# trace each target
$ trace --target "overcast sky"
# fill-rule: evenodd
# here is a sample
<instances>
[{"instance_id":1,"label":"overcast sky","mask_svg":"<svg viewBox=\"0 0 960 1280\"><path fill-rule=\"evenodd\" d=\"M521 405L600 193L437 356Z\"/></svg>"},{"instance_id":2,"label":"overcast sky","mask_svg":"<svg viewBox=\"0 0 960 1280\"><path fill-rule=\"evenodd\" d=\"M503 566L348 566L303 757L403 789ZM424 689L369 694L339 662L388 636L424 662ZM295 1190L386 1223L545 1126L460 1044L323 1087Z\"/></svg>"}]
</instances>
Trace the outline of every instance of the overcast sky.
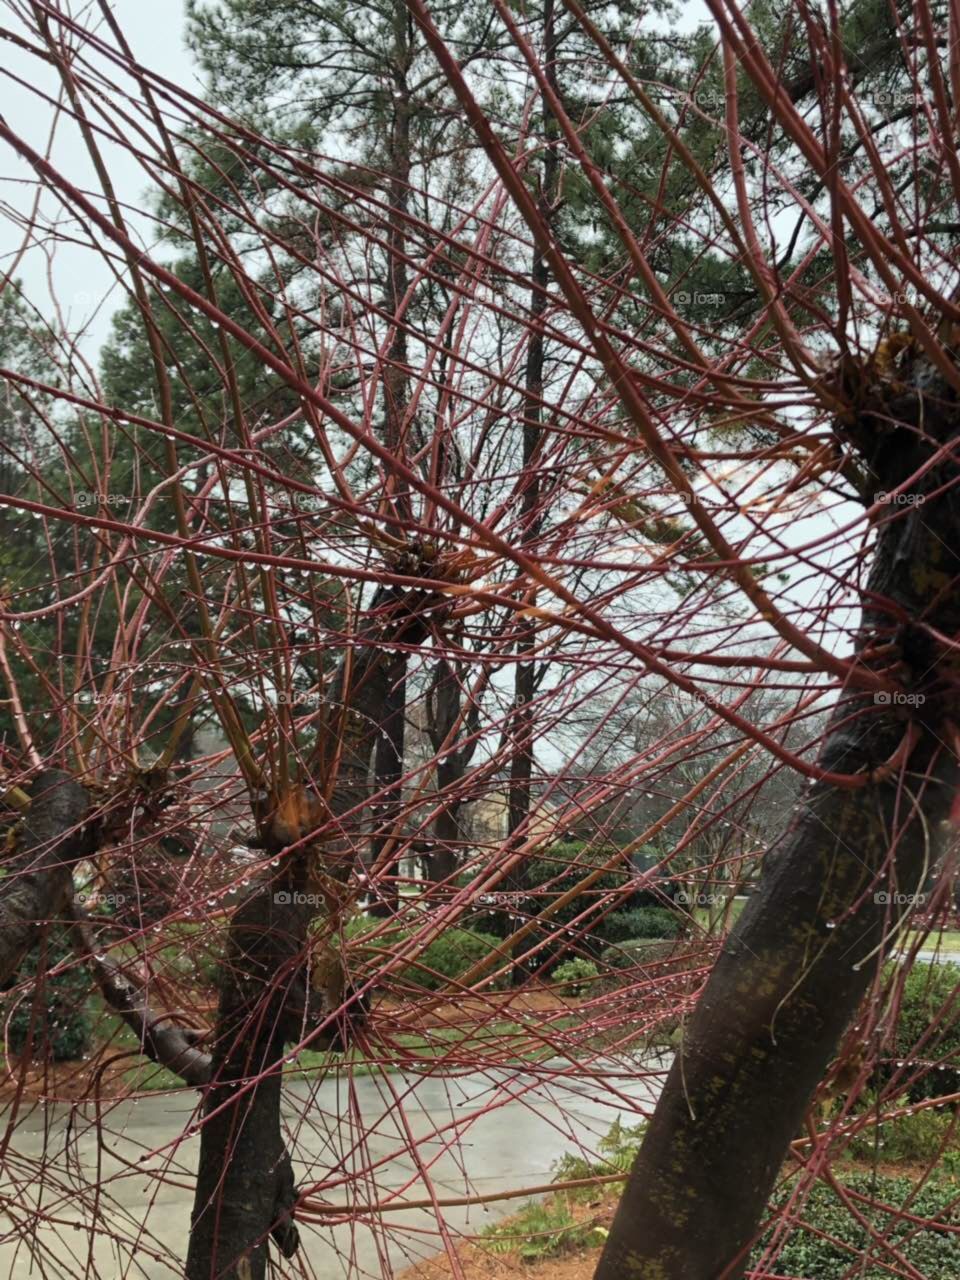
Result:
<instances>
[{"instance_id":1,"label":"overcast sky","mask_svg":"<svg viewBox=\"0 0 960 1280\"><path fill-rule=\"evenodd\" d=\"M14 269L27 297L47 315L52 314L51 284L57 295L69 329L83 332L82 348L92 358L109 331L109 317L122 300L102 259L78 245L59 244L52 261L41 245L34 244L17 260L25 238L19 219L29 214L36 193L32 169L0 143L0 266L5 274ZM149 5L140 0L115 0L114 10L137 59L155 71L196 91L202 85L184 42L184 0L163 0ZM39 98L35 90L55 96L59 83L54 71L10 42L4 42L0 56L0 110L6 122L38 150L45 150L54 113L52 104ZM96 189L96 179L72 123L60 120L51 156L52 163L73 181L89 190ZM118 147L108 147L105 154L119 198L133 204L147 202L148 183L136 162ZM56 202L45 196L40 214L48 220L61 216ZM13 14L7 8L3 24L13 26ZM151 230L141 221L141 236L151 236ZM136 213L131 214L131 225L136 227Z\"/></svg>"},{"instance_id":2,"label":"overcast sky","mask_svg":"<svg viewBox=\"0 0 960 1280\"><path fill-rule=\"evenodd\" d=\"M24 222L36 196L35 172L12 151L0 144L0 266L22 281L24 294L46 316L54 316L53 293L61 305L61 324L79 336L82 353L96 366L98 351L110 329L110 316L125 299L103 258L83 245L83 229L65 216L54 196L43 192L38 222L57 225L57 236L37 236L24 251ZM140 0L116 0L114 10L137 58L150 69L197 93L203 85L184 43L184 0L165 0L149 5ZM60 85L55 70L7 40L0 52L0 111L9 125L40 151L45 151ZM146 249L156 252L156 228L136 210L152 206L149 181L134 159L121 147L106 145L104 151L115 189L126 207L127 223ZM51 155L53 165L75 184L91 192L102 202L97 180L74 123L62 116L57 124ZM787 545L829 535L837 524L857 519L861 512L848 503L789 523L779 533ZM822 560L831 561L850 553L849 541L843 537L837 547L819 552ZM817 574L797 589L804 601L818 588ZM691 26L701 16L698 2L684 10ZM833 635L824 639L829 646L847 647L842 639ZM852 614L833 613L832 623L852 621ZM77 243L63 243L65 233L76 237ZM13 20L10 8L5 9L5 22ZM169 256L169 250L162 245L159 256Z\"/></svg>"}]
</instances>

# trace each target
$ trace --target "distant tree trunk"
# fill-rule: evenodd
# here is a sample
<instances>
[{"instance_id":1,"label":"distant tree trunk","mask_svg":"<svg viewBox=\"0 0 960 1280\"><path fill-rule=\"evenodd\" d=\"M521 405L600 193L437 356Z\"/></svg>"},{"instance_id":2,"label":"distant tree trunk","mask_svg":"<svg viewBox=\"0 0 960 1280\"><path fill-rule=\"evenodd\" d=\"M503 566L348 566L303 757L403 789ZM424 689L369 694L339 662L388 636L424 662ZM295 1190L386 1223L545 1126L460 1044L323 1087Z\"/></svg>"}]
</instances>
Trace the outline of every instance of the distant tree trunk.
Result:
<instances>
[{"instance_id":1,"label":"distant tree trunk","mask_svg":"<svg viewBox=\"0 0 960 1280\"><path fill-rule=\"evenodd\" d=\"M388 259L386 268L385 311L389 317L397 316L387 351L387 362L383 379L384 443L399 458L406 454L405 422L409 401L408 349L407 332L398 315L408 287L406 256L411 159L410 131L412 103L408 76L412 62L412 20L402 0L395 0L393 11L393 45L391 63L393 113L389 126L388 159L389 172ZM394 789L379 811L379 830L372 843L371 858L374 863L387 852L385 865L380 868L381 881L372 898L370 911L375 916L389 916L399 909L399 888L396 878L400 842L397 824L403 803L399 785L404 766L407 653L391 654L385 702L378 710L381 731L374 752L374 783L376 790ZM387 505L404 524L412 523L413 513L409 487L399 478L389 474L386 479Z\"/></svg>"},{"instance_id":2,"label":"distant tree trunk","mask_svg":"<svg viewBox=\"0 0 960 1280\"><path fill-rule=\"evenodd\" d=\"M761 883L726 943L693 1015L630 1177L596 1273L598 1280L656 1277L660 1280L700 1280L742 1276L755 1231L792 1138L884 951L905 906L887 906L889 894L913 895L923 887L957 783L956 750L960 707L957 646L941 639L960 635L960 506L956 486L960 415L956 394L923 358L915 356L909 384L851 381L840 388L858 408L855 424L837 429L842 440L860 450L877 490L895 490L943 444L954 449L927 472L907 503L889 505L880 524L856 648L865 666L886 667L906 692L897 700L885 695L844 696L836 711L820 759L825 770L874 778L856 790L819 783L808 788L780 842L766 856ZM871 651L882 644L892 647L882 657Z\"/></svg>"},{"instance_id":3,"label":"distant tree trunk","mask_svg":"<svg viewBox=\"0 0 960 1280\"><path fill-rule=\"evenodd\" d=\"M385 699L377 713L379 721L379 733L374 750L374 787L377 792L389 790L387 797L377 802L377 831L372 842L371 865L377 865L381 858L385 858L377 886L373 886L370 913L378 917L387 917L396 913L400 903L399 885L397 880L398 860L397 852L401 843L399 828L403 799L400 783L403 776L405 734L407 653L386 655Z\"/></svg>"},{"instance_id":4,"label":"distant tree trunk","mask_svg":"<svg viewBox=\"0 0 960 1280\"><path fill-rule=\"evenodd\" d=\"M541 523L541 489L536 460L541 446L542 399L544 390L545 340L542 326L550 276L547 261L539 246L534 247L531 266L530 327L524 375L524 406L519 541L528 554L538 535ZM535 627L524 627L518 637L513 709L510 722L511 758L508 797L508 837L510 841L529 819L535 730L533 704L536 684ZM560 163L557 126L546 95L542 95L541 104L545 140L538 202L541 215L548 227L554 223L559 185ZM546 0L543 11L543 62L545 78L554 92L558 92L556 65L558 49L553 0ZM523 868L512 874L505 885L508 892L517 893L524 887ZM525 972L520 964L514 970L514 981L521 981ZM510 922L511 931L520 921L515 915Z\"/></svg>"},{"instance_id":5,"label":"distant tree trunk","mask_svg":"<svg viewBox=\"0 0 960 1280\"><path fill-rule=\"evenodd\" d=\"M445 807L437 816L434 826L433 843L427 862L427 872L429 880L435 884L449 883L456 873L459 862L458 852L461 840L461 831L459 819L460 802L453 802ZM442 772L438 768L438 785L443 786L444 782Z\"/></svg>"},{"instance_id":6,"label":"distant tree trunk","mask_svg":"<svg viewBox=\"0 0 960 1280\"><path fill-rule=\"evenodd\" d=\"M463 778L476 749L475 735L479 722L479 703L475 700L465 710L462 706L461 687L462 671L454 668L446 658L441 658L435 665L427 697L427 732L434 750L438 755L436 770L437 787L440 792L452 791ZM451 881L460 862L462 833L460 816L463 804L463 797L453 793L444 803L434 822L432 848L426 860L428 878L435 884ZM456 746L447 744L457 727L460 721L459 741Z\"/></svg>"}]
</instances>

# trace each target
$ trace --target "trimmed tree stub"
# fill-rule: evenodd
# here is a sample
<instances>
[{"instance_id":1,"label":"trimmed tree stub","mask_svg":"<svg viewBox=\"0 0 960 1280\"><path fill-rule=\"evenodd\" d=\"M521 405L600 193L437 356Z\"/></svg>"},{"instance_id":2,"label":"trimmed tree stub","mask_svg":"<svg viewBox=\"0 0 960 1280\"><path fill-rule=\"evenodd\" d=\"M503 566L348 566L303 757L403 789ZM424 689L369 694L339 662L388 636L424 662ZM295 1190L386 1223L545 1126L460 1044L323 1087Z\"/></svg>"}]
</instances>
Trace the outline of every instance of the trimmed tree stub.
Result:
<instances>
[{"instance_id":1,"label":"trimmed tree stub","mask_svg":"<svg viewBox=\"0 0 960 1280\"><path fill-rule=\"evenodd\" d=\"M768 855L759 892L749 902L720 955L690 1022L627 1184L596 1273L598 1280L714 1280L742 1276L771 1190L809 1103L903 917L933 867L958 780L953 745L958 714L957 655L938 637L960 634L960 498L954 449L960 437L960 412L955 394L922 356L914 355L905 382L845 374L841 389L856 408L837 433L856 447L872 481L864 499L872 503L909 482L909 500L883 505L856 648L864 664L888 673L901 692L841 696L820 759L824 771L865 778L864 786L811 785L776 847Z\"/></svg>"}]
</instances>

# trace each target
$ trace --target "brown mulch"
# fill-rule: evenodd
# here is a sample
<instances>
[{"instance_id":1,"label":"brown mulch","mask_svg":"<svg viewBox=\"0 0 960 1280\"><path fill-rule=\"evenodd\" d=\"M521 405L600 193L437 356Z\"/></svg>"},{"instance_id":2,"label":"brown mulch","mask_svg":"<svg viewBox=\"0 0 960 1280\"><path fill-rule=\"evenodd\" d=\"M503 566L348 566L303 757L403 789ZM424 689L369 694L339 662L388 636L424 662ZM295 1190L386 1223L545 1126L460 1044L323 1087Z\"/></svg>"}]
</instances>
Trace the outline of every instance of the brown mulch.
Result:
<instances>
[{"instance_id":1,"label":"brown mulch","mask_svg":"<svg viewBox=\"0 0 960 1280\"><path fill-rule=\"evenodd\" d=\"M465 1237L455 1250L465 1280L516 1280L521 1276L529 1280L592 1280L600 1257L601 1246L575 1249L558 1256L531 1261L521 1258L517 1252L494 1254L486 1250L472 1238ZM446 1254L439 1254L398 1273L396 1280L451 1280L454 1274L450 1261ZM588 1218L609 1229L618 1201L618 1194L609 1190L589 1205L571 1204L572 1216L579 1221ZM927 1166L882 1162L875 1171L893 1176L913 1176L917 1181L928 1173ZM874 1167L870 1162L844 1161L835 1167L835 1173L873 1172ZM508 1228L513 1219L508 1216L497 1225Z\"/></svg>"},{"instance_id":2,"label":"brown mulch","mask_svg":"<svg viewBox=\"0 0 960 1280\"><path fill-rule=\"evenodd\" d=\"M129 1086L124 1074L139 1061L138 1055L126 1054L118 1058L116 1049L112 1055L114 1060L104 1067L102 1058L96 1054L86 1061L54 1062L50 1064L14 1062L5 1064L0 1072L0 1099L7 1100L19 1093L26 1102L34 1099L73 1101L92 1098L98 1094L105 1098L114 1099L129 1092Z\"/></svg>"},{"instance_id":3,"label":"brown mulch","mask_svg":"<svg viewBox=\"0 0 960 1280\"><path fill-rule=\"evenodd\" d=\"M474 1245L466 1245L457 1252L465 1280L512 1280L521 1275L534 1280L592 1280L600 1256L600 1247L582 1250L558 1257L529 1262L514 1254L493 1255ZM450 1280L453 1274L448 1258L444 1255L400 1273L398 1280Z\"/></svg>"},{"instance_id":4,"label":"brown mulch","mask_svg":"<svg viewBox=\"0 0 960 1280\"><path fill-rule=\"evenodd\" d=\"M521 1258L517 1252L494 1254L483 1248L479 1242L466 1238L457 1247L457 1257L465 1280L513 1280L520 1275L533 1280L592 1280L600 1256L601 1246L572 1249L557 1256L531 1261ZM579 1222L588 1219L609 1229L619 1197L609 1190L589 1204L572 1203L570 1207L573 1218ZM398 1274L396 1280L450 1280L454 1273L447 1254L440 1254ZM508 1228L513 1219L508 1217L497 1225Z\"/></svg>"}]
</instances>

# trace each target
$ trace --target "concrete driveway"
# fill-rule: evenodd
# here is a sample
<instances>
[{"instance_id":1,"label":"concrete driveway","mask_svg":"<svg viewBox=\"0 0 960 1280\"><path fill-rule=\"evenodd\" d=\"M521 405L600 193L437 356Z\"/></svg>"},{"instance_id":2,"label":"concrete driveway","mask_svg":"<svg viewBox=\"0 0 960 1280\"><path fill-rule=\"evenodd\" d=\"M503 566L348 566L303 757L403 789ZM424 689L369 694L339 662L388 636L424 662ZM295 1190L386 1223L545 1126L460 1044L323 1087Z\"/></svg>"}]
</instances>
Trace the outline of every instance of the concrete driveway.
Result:
<instances>
[{"instance_id":1,"label":"concrete driveway","mask_svg":"<svg viewBox=\"0 0 960 1280\"><path fill-rule=\"evenodd\" d=\"M669 1063L651 1058L629 1074L601 1066L557 1081L549 1067L536 1072L507 1070L459 1076L368 1076L349 1081L331 1077L316 1085L297 1079L288 1088L284 1111L298 1184L324 1183L318 1194L332 1205L416 1202L436 1198L474 1196L550 1182L555 1160L567 1151L593 1153L616 1118L629 1125L650 1111ZM19 1280L35 1277L167 1280L182 1273L199 1137L183 1133L192 1124L195 1093L186 1092L112 1104L98 1115L94 1107L34 1107L7 1133L0 1171L0 1274ZM301 1258L308 1275L320 1277L383 1277L443 1248L437 1211L418 1207L367 1213L347 1224L303 1227ZM442 1223L451 1236L474 1233L518 1208L522 1199L441 1209ZM46 1163L41 1181L37 1180L37 1161Z\"/></svg>"}]
</instances>

